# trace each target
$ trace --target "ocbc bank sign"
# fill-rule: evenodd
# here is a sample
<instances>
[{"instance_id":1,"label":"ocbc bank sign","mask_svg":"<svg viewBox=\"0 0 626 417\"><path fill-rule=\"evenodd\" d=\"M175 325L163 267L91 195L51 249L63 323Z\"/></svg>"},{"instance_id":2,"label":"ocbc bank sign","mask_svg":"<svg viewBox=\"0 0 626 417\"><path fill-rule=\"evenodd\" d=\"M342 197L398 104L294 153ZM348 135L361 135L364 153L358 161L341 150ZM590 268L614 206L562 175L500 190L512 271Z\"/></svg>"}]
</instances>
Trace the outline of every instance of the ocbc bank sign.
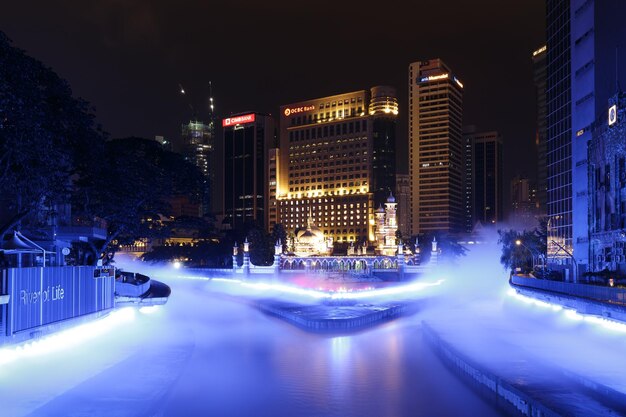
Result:
<instances>
[{"instance_id":1,"label":"ocbc bank sign","mask_svg":"<svg viewBox=\"0 0 626 417\"><path fill-rule=\"evenodd\" d=\"M291 115L299 113L312 111L315 110L315 105L311 105L307 106L302 106L298 107L286 108L284 111L284 115L287 117Z\"/></svg>"}]
</instances>

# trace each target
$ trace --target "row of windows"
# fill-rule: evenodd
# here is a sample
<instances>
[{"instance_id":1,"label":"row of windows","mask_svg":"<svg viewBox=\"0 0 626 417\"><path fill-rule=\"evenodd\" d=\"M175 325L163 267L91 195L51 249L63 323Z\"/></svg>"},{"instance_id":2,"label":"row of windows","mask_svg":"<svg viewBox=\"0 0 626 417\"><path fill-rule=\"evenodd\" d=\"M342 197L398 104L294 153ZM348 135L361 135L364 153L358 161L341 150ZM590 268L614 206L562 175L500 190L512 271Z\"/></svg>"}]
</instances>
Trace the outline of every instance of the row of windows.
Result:
<instances>
[{"instance_id":1,"label":"row of windows","mask_svg":"<svg viewBox=\"0 0 626 417\"><path fill-rule=\"evenodd\" d=\"M343 143L339 146L329 146L329 142L322 142L310 144L294 145L290 145L289 149L290 151L289 156L319 153L324 152L332 152L342 150L354 149L367 147L367 137L359 137L355 138L351 138L343 140L340 139L334 142L338 144ZM302 153L296 152L290 152L298 149L302 149Z\"/></svg>"},{"instance_id":2,"label":"row of windows","mask_svg":"<svg viewBox=\"0 0 626 417\"><path fill-rule=\"evenodd\" d=\"M317 198L319 199L312 198L314 199L302 200L285 200L281 201L281 206L296 205L309 205L315 210L315 204L330 203L332 209L332 203L335 203L335 198ZM354 207L358 208L360 203L362 207L367 207L367 203L353 202L348 203L340 203L335 206L338 210L342 204L344 208L348 207L352 208ZM344 199L338 199L341 201L345 201Z\"/></svg>"},{"instance_id":3,"label":"row of windows","mask_svg":"<svg viewBox=\"0 0 626 417\"><path fill-rule=\"evenodd\" d=\"M367 150L362 151L364 152L359 151L355 152L347 152L328 155L321 155L321 156L317 154L317 151L308 152L295 152L290 154L289 157L296 157L300 156L317 155L312 158L308 159L317 160L335 159L348 158L352 158L356 156L367 155ZM356 159L351 159L350 162L359 161L361 158ZM334 161L330 161L331 165ZM293 167L297 169L301 167ZM320 150L320 154L323 152Z\"/></svg>"},{"instance_id":4,"label":"row of windows","mask_svg":"<svg viewBox=\"0 0 626 417\"><path fill-rule=\"evenodd\" d=\"M354 183L350 181L351 186L347 185L349 183L334 183L321 185L317 185L297 187L290 187L288 192L298 192L319 190L334 189L332 188L345 189L351 187L365 187L367 184L359 184L359 182ZM346 192L350 194L354 194L364 190L354 189L353 188ZM332 190L329 192L332 194ZM340 191L338 189L338 194Z\"/></svg>"},{"instance_id":5,"label":"row of windows","mask_svg":"<svg viewBox=\"0 0 626 417\"><path fill-rule=\"evenodd\" d=\"M309 178L312 176L318 175L322 175L322 171L326 176L329 172L329 170L319 170L317 171L304 172L300 173L296 172L295 174L291 173L289 174L289 178L293 178L304 177L313 181L318 180L322 181L322 177L316 178ZM323 180L326 181L333 181L333 180L361 178L361 177L366 178L367 176L365 172L361 172L363 173L358 173L342 175L338 175L335 177L324 177ZM290 180L290 184L306 183L310 182L303 180L300 183L299 180ZM344 172L354 172L354 169L349 169L343 168L343 173ZM342 169L337 169L337 174L341 174ZM335 170L331 169L329 174L334 174Z\"/></svg>"},{"instance_id":6,"label":"row of windows","mask_svg":"<svg viewBox=\"0 0 626 417\"><path fill-rule=\"evenodd\" d=\"M290 142L314 139L330 137L337 135L358 133L367 131L367 120L360 121L334 124L325 126L321 126L304 129L292 130L289 133L289 140Z\"/></svg>"}]
</instances>

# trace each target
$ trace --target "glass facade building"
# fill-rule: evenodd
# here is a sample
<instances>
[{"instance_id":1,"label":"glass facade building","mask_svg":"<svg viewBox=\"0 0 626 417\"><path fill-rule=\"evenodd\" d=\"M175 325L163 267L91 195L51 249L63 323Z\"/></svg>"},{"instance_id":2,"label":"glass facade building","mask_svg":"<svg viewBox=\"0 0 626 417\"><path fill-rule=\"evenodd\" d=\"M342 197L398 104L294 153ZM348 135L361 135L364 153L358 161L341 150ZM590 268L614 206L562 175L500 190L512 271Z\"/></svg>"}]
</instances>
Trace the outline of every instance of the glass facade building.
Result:
<instances>
[{"instance_id":1,"label":"glass facade building","mask_svg":"<svg viewBox=\"0 0 626 417\"><path fill-rule=\"evenodd\" d=\"M483 224L495 224L503 220L503 205L502 194L503 190L502 179L502 137L497 131L477 132L472 129L465 129L464 134L466 156L465 187L466 231L471 232L477 221Z\"/></svg>"},{"instance_id":2,"label":"glass facade building","mask_svg":"<svg viewBox=\"0 0 626 417\"><path fill-rule=\"evenodd\" d=\"M572 166L571 115L571 87L570 83L571 67L570 42L570 0L547 0L547 19L546 99L547 108L546 119L547 208L548 220L548 259L554 262L567 261L568 257L559 247L572 251Z\"/></svg>"},{"instance_id":3,"label":"glass facade building","mask_svg":"<svg viewBox=\"0 0 626 417\"><path fill-rule=\"evenodd\" d=\"M268 166L269 152L274 142L274 122L271 116L255 113L228 117L222 121L224 132L224 202L223 213L225 217L224 222L229 224L232 229L242 230L246 226L256 225L261 228L266 228L266 214L268 174Z\"/></svg>"}]
</instances>

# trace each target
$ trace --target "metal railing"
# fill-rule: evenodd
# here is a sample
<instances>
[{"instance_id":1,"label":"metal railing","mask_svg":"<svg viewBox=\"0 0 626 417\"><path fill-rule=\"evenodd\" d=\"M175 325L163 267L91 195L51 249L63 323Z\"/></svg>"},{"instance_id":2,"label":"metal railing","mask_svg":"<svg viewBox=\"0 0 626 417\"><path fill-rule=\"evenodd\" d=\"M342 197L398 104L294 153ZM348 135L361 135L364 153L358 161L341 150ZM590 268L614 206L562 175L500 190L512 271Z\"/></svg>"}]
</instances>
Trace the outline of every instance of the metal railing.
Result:
<instances>
[{"instance_id":1,"label":"metal railing","mask_svg":"<svg viewBox=\"0 0 626 417\"><path fill-rule=\"evenodd\" d=\"M626 305L626 288L619 288L599 286L583 284L579 284L557 281L544 280L513 275L511 278L511 283L519 286L543 290L566 295L590 299L603 302Z\"/></svg>"}]
</instances>

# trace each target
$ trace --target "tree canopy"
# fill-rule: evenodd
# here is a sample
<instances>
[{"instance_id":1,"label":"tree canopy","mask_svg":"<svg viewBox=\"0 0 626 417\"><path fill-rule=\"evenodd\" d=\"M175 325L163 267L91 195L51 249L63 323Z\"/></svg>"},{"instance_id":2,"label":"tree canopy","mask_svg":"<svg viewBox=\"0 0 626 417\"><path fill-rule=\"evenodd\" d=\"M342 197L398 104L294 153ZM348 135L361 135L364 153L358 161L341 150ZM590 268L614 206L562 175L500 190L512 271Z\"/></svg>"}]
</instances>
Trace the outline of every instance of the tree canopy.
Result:
<instances>
[{"instance_id":1,"label":"tree canopy","mask_svg":"<svg viewBox=\"0 0 626 417\"><path fill-rule=\"evenodd\" d=\"M498 230L499 238L498 242L502 248L500 260L501 264L507 269L511 270L518 268L527 271L531 270L533 266L533 260L537 264L541 264L545 265L545 259L547 247L547 219L540 219L538 227L532 230L517 231L512 229L508 230Z\"/></svg>"},{"instance_id":2,"label":"tree canopy","mask_svg":"<svg viewBox=\"0 0 626 417\"><path fill-rule=\"evenodd\" d=\"M0 184L2 205L12 214L0 227L0 237L32 212L68 198L73 178L102 150L104 134L95 122L92 110L84 100L74 98L68 83L39 61L26 55L22 50L14 47L6 36L0 31Z\"/></svg>"},{"instance_id":3,"label":"tree canopy","mask_svg":"<svg viewBox=\"0 0 626 417\"><path fill-rule=\"evenodd\" d=\"M116 241L121 244L131 244L139 238L164 237L168 235L169 227L162 217L168 217L172 211L168 198L180 194L197 195L202 183L202 176L196 166L185 160L183 156L163 149L158 142L141 138L131 137L106 142L105 151L100 160L93 164L77 182L74 203L79 213L88 218L97 218L105 220L107 224L107 239L94 249L98 254L104 251L112 241Z\"/></svg>"}]
</instances>

